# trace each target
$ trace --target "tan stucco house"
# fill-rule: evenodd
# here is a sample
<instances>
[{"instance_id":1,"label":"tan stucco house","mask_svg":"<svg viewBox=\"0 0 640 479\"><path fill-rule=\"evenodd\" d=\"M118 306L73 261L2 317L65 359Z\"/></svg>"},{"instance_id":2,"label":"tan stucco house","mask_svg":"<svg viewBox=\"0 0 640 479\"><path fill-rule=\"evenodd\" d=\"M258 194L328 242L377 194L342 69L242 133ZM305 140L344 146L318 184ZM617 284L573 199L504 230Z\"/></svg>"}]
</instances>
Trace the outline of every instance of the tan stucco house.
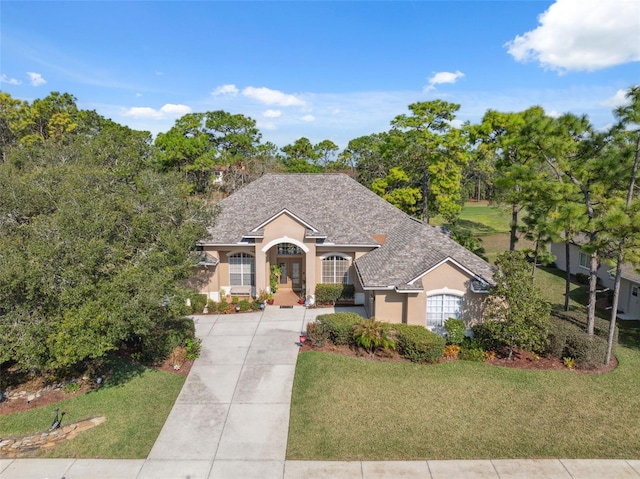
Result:
<instances>
[{"instance_id":1,"label":"tan stucco house","mask_svg":"<svg viewBox=\"0 0 640 479\"><path fill-rule=\"evenodd\" d=\"M201 291L215 301L234 290L245 288L255 297L262 289L268 290L271 265L278 265L282 271L278 291L290 290L313 301L316 285L320 283L354 284L356 304L364 305L369 315L383 321L400 322L438 328L448 317L460 317L469 324L479 319L482 300L493 281L493 268L486 262L456 243L439 228L428 225L407 215L344 174L266 174L223 200L215 225L208 230L209 237L200 242L203 260L198 273Z\"/></svg>"}]
</instances>

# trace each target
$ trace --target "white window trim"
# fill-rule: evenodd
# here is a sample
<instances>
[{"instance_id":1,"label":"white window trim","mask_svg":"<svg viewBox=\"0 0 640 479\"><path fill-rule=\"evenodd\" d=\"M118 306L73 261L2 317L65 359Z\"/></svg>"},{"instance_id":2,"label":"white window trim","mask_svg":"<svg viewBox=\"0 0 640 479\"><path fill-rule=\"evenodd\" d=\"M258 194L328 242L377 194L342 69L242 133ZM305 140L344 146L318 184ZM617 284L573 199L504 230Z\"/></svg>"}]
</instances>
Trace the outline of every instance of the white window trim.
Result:
<instances>
[{"instance_id":1,"label":"white window trim","mask_svg":"<svg viewBox=\"0 0 640 479\"><path fill-rule=\"evenodd\" d=\"M460 299L460 317L462 318L464 311L464 292L457 290L453 290L445 288L440 290L432 290L427 293L427 298L435 296L441 296L445 295L457 297ZM427 299L425 306L425 326L429 329L439 328L444 327L444 321L449 318L443 318L442 326L428 324L428 312L426 306L428 303Z\"/></svg>"},{"instance_id":2,"label":"white window trim","mask_svg":"<svg viewBox=\"0 0 640 479\"><path fill-rule=\"evenodd\" d=\"M234 256L239 254L243 254L246 256L250 256L253 260L253 280L250 285L251 286L255 286L256 274L256 260L255 255L249 252L243 251L236 251L227 253L228 265L229 284L232 286L236 286L231 284L231 267L230 260L231 256ZM242 276L244 279L244 272ZM243 283L244 286L244 280Z\"/></svg>"},{"instance_id":3,"label":"white window trim","mask_svg":"<svg viewBox=\"0 0 640 479\"><path fill-rule=\"evenodd\" d=\"M580 251L578 255L578 266L583 269L590 270L590 266L585 266L582 265L581 257L586 257L588 261L587 262L588 265L590 264L590 255L587 254Z\"/></svg>"},{"instance_id":4,"label":"white window trim","mask_svg":"<svg viewBox=\"0 0 640 479\"><path fill-rule=\"evenodd\" d=\"M329 252L331 253L326 253L320 256L321 263L320 274L321 284L350 284L351 279L351 275L349 271L352 265L351 256L347 254L338 252ZM340 257L347 261L348 261L348 265L346 273L347 275L347 283L340 282L338 283L333 282L331 283L324 283L323 278L324 280L324 261L329 258L335 256ZM334 277L335 275L335 269L334 271Z\"/></svg>"}]
</instances>

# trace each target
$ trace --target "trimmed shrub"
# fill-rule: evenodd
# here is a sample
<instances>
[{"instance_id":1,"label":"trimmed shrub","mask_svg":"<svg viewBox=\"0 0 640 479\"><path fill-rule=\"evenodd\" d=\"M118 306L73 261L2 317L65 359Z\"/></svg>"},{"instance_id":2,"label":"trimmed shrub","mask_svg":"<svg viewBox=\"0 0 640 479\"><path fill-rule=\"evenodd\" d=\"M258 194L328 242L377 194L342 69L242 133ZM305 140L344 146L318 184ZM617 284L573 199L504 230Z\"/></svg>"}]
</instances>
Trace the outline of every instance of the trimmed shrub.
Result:
<instances>
[{"instance_id":1,"label":"trimmed shrub","mask_svg":"<svg viewBox=\"0 0 640 479\"><path fill-rule=\"evenodd\" d=\"M576 311L552 311L552 316L554 316L579 327L586 332L587 318L586 314ZM594 334L606 340L608 340L610 321L596 317L595 319ZM619 330L617 325L614 332L614 344L618 344Z\"/></svg>"},{"instance_id":2,"label":"trimmed shrub","mask_svg":"<svg viewBox=\"0 0 640 479\"><path fill-rule=\"evenodd\" d=\"M447 342L451 344L456 345L460 344L464 341L465 337L466 329L466 324L461 319L453 318L448 318L444 323L444 327L448 334Z\"/></svg>"},{"instance_id":3,"label":"trimmed shrub","mask_svg":"<svg viewBox=\"0 0 640 479\"><path fill-rule=\"evenodd\" d=\"M217 304L217 312L224 314L228 312L227 311L229 308L229 303L225 300L223 300L218 303Z\"/></svg>"},{"instance_id":4,"label":"trimmed shrub","mask_svg":"<svg viewBox=\"0 0 640 479\"><path fill-rule=\"evenodd\" d=\"M238 306L240 311L243 312L249 311L250 307L250 303L249 300L243 299L237 303L237 307Z\"/></svg>"},{"instance_id":5,"label":"trimmed shrub","mask_svg":"<svg viewBox=\"0 0 640 479\"><path fill-rule=\"evenodd\" d=\"M330 341L337 345L355 345L353 334L355 325L360 323L363 319L360 315L353 313L333 313L331 314L322 315L317 317L316 321L319 326L326 329Z\"/></svg>"},{"instance_id":6,"label":"trimmed shrub","mask_svg":"<svg viewBox=\"0 0 640 479\"><path fill-rule=\"evenodd\" d=\"M487 357L484 350L479 343L475 340L467 340L463 342L459 355L459 359L467 361L484 362Z\"/></svg>"},{"instance_id":7,"label":"trimmed shrub","mask_svg":"<svg viewBox=\"0 0 640 479\"><path fill-rule=\"evenodd\" d=\"M308 323L307 326L307 340L310 341L313 347L320 347L324 346L329 339L329 332L327 328L323 325L316 323Z\"/></svg>"},{"instance_id":8,"label":"trimmed shrub","mask_svg":"<svg viewBox=\"0 0 640 479\"><path fill-rule=\"evenodd\" d=\"M340 299L354 299L355 287L353 284L329 284L322 283L316 285L315 294L317 303L331 303L333 304Z\"/></svg>"},{"instance_id":9,"label":"trimmed shrub","mask_svg":"<svg viewBox=\"0 0 640 479\"><path fill-rule=\"evenodd\" d=\"M212 313L217 311L217 304L214 300L210 299L208 299L207 302L207 309L209 313Z\"/></svg>"},{"instance_id":10,"label":"trimmed shrub","mask_svg":"<svg viewBox=\"0 0 640 479\"><path fill-rule=\"evenodd\" d=\"M317 284L315 289L316 301L318 303L335 303L340 297L342 293L343 285L341 284Z\"/></svg>"},{"instance_id":11,"label":"trimmed shrub","mask_svg":"<svg viewBox=\"0 0 640 479\"><path fill-rule=\"evenodd\" d=\"M344 284L342 290L341 294L339 298L340 299L344 299L349 300L354 298L355 292L355 286L352 284Z\"/></svg>"},{"instance_id":12,"label":"trimmed shrub","mask_svg":"<svg viewBox=\"0 0 640 479\"><path fill-rule=\"evenodd\" d=\"M604 364L607 348L607 341L601 337L595 335L591 337L585 332L580 327L557 318L551 318L551 324L550 341L547 349L547 353L559 358L564 358L566 357L575 359L576 366L583 369L591 369L596 368Z\"/></svg>"},{"instance_id":13,"label":"trimmed shrub","mask_svg":"<svg viewBox=\"0 0 640 479\"><path fill-rule=\"evenodd\" d=\"M207 305L207 294L195 294L190 298L191 304L191 313L196 314L202 313L204 309L205 305Z\"/></svg>"},{"instance_id":14,"label":"trimmed shrub","mask_svg":"<svg viewBox=\"0 0 640 479\"><path fill-rule=\"evenodd\" d=\"M396 340L397 350L401 356L406 358L414 362L422 362L435 363L440 361L444 355L444 350L446 342L444 338L420 326L401 324L394 324L393 327L396 333Z\"/></svg>"},{"instance_id":15,"label":"trimmed shrub","mask_svg":"<svg viewBox=\"0 0 640 479\"><path fill-rule=\"evenodd\" d=\"M481 348L485 350L497 350L502 348L505 344L502 338L502 328L500 323L496 321L484 321L486 322L476 324L472 328L474 339Z\"/></svg>"}]
</instances>

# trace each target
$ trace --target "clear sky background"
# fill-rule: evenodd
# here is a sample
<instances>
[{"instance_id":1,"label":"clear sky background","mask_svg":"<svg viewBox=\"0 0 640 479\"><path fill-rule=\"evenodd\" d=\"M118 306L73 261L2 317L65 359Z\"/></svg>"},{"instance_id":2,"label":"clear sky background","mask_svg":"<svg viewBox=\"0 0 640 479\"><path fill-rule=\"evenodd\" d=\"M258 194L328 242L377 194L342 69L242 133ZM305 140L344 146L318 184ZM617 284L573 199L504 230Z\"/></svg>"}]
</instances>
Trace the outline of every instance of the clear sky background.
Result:
<instances>
[{"instance_id":1,"label":"clear sky background","mask_svg":"<svg viewBox=\"0 0 640 479\"><path fill-rule=\"evenodd\" d=\"M29 102L55 91L74 94L81 109L92 109L116 122L155 133L169 130L184 113L220 110L247 115L256 120L265 140L282 146L304 136L315 143L328 138L344 148L350 139L387 130L395 116L407 112L408 104L437 98L462 105L457 119L478 124L486 110L519 111L538 104L551 114L569 112L587 114L596 127L603 128L614 121L610 111L623 100L623 91L640 83L640 0L474 1L235 1L231 2L125 1L4 1L0 2L0 89Z\"/></svg>"}]
</instances>

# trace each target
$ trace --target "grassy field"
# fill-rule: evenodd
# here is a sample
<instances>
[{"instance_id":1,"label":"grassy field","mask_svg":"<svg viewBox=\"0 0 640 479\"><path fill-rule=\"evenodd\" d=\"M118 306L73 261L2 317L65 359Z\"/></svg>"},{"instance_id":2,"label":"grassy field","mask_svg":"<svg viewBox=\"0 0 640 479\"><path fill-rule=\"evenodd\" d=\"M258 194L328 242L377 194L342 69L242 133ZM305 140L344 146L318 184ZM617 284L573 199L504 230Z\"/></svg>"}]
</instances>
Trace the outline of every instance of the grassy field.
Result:
<instances>
[{"instance_id":1,"label":"grassy field","mask_svg":"<svg viewBox=\"0 0 640 479\"><path fill-rule=\"evenodd\" d=\"M183 385L185 378L180 375L158 371L130 363L115 362L113 376L98 390L48 406L24 412L0 416L0 437L30 434L48 429L55 414L53 410L57 407L66 412L62 424L67 424L89 417L102 415L107 417L107 422L86 432L46 453L41 453L39 457L108 458L146 458L152 447Z\"/></svg>"},{"instance_id":2,"label":"grassy field","mask_svg":"<svg viewBox=\"0 0 640 479\"><path fill-rule=\"evenodd\" d=\"M466 203L456 224L460 228L477 236L491 235L496 234L508 233L510 229L511 213L507 208L503 207L494 206L485 201ZM436 225L441 225L445 221L440 217L436 217L431 220L431 224Z\"/></svg>"},{"instance_id":3,"label":"grassy field","mask_svg":"<svg viewBox=\"0 0 640 479\"><path fill-rule=\"evenodd\" d=\"M620 321L620 344L615 350L620 365L613 372L597 375L571 371L527 371L461 361L429 366L399 363L379 363L320 352L309 352L299 355L293 391L287 458L313 460L375 460L541 458L640 458L640 423L637 419L640 401L640 324ZM481 236L490 260L508 248L508 214L485 204L472 203L465 206L460 220L475 234ZM562 272L551 268L538 268L535 281L549 302L557 306L564 303L564 277ZM572 309L584 310L587 297L586 287L572 284L570 296Z\"/></svg>"}]
</instances>

